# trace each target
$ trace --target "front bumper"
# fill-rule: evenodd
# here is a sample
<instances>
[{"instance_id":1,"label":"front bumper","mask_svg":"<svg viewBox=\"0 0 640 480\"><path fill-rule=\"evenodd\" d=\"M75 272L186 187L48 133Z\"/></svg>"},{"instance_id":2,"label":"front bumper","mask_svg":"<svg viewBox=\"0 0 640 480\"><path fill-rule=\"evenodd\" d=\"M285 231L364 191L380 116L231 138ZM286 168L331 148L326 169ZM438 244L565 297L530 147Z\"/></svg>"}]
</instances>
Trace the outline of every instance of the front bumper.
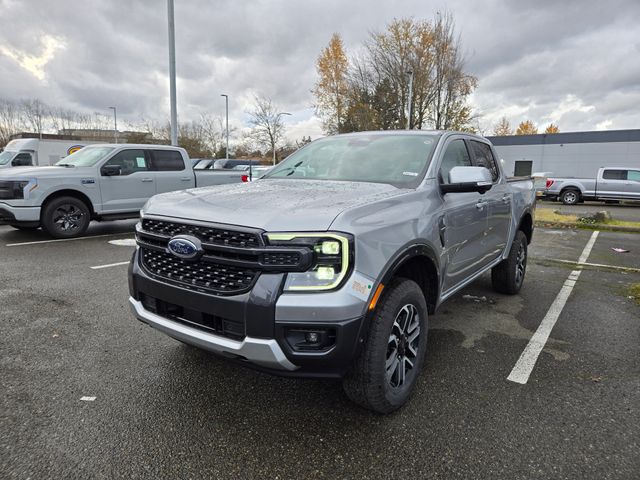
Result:
<instances>
[{"instance_id":1,"label":"front bumper","mask_svg":"<svg viewBox=\"0 0 640 480\"><path fill-rule=\"evenodd\" d=\"M4 202L0 202L0 224L6 224L10 223L15 224L25 223L36 224L40 222L40 218L41 208L39 207L16 206L10 205Z\"/></svg>"},{"instance_id":2,"label":"front bumper","mask_svg":"<svg viewBox=\"0 0 640 480\"><path fill-rule=\"evenodd\" d=\"M129 269L130 304L137 319L183 342L259 369L286 376L335 378L343 376L352 363L361 343L365 302L341 291L314 295L306 294L282 294L284 273L262 273L250 292L238 295L222 296L199 292L168 284L151 277L141 268L136 250ZM299 351L290 342L291 331L300 329L326 329L336 335L334 343L321 351ZM206 331L192 321L201 315L230 322L236 335L241 327L244 335L231 338L210 330ZM171 305L172 311L179 312L175 316L165 315L166 309L155 309L156 302Z\"/></svg>"}]
</instances>

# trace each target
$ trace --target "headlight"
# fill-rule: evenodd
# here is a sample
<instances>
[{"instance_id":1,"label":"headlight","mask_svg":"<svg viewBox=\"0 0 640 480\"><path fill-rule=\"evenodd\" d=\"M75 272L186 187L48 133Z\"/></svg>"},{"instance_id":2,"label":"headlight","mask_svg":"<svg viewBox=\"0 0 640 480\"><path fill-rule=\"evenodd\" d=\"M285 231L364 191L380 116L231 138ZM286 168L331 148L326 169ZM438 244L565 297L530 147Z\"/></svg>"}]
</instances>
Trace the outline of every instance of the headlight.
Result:
<instances>
[{"instance_id":1,"label":"headlight","mask_svg":"<svg viewBox=\"0 0 640 480\"><path fill-rule=\"evenodd\" d=\"M266 233L269 245L284 247L305 247L311 249L314 256L309 269L305 272L289 272L284 287L285 291L325 291L337 288L342 282L346 276L353 260L352 247L352 238L343 233Z\"/></svg>"},{"instance_id":2,"label":"headlight","mask_svg":"<svg viewBox=\"0 0 640 480\"><path fill-rule=\"evenodd\" d=\"M29 193L37 187L37 180L10 180L8 181L0 181L0 199L10 200L13 199L25 199L29 197Z\"/></svg>"}]
</instances>

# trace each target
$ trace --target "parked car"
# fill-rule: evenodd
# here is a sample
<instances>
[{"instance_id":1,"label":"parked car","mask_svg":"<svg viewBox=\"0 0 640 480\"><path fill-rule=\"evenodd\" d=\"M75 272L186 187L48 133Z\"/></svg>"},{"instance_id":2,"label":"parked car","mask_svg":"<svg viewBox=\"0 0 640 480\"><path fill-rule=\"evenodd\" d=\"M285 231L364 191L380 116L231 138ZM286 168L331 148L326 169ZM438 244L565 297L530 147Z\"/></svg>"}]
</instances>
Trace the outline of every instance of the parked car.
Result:
<instances>
[{"instance_id":1,"label":"parked car","mask_svg":"<svg viewBox=\"0 0 640 480\"><path fill-rule=\"evenodd\" d=\"M86 147L72 154L50 167L21 167L0 171L0 223L8 224L19 229L30 229L42 227L52 236L58 238L68 238L83 235L92 219L99 221L127 218L135 218L146 201L155 194L198 187L242 182L242 172L232 172L195 171L190 167L190 161L185 149L163 145L101 144Z\"/></svg>"},{"instance_id":2,"label":"parked car","mask_svg":"<svg viewBox=\"0 0 640 480\"><path fill-rule=\"evenodd\" d=\"M532 180L508 181L489 142L480 136L453 132L389 131L338 135L317 140L297 151L256 182L154 196L144 207L136 231L137 247L129 269L130 304L137 319L183 342L266 371L289 376L342 378L346 394L360 405L385 414L407 402L425 361L429 317L444 300L489 270L495 290L515 295L523 285L527 261L527 247L532 238L535 198Z\"/></svg>"},{"instance_id":3,"label":"parked car","mask_svg":"<svg viewBox=\"0 0 640 480\"><path fill-rule=\"evenodd\" d=\"M245 159L219 159L215 160L213 168L218 169L232 169L237 166L241 165L245 166L252 165L257 166L261 165L261 160Z\"/></svg>"},{"instance_id":4,"label":"parked car","mask_svg":"<svg viewBox=\"0 0 640 480\"><path fill-rule=\"evenodd\" d=\"M580 178L548 178L544 192L545 197L562 201L565 205L571 205L588 200L616 201L625 200L640 200L640 168L616 167L599 168L596 179Z\"/></svg>"},{"instance_id":5,"label":"parked car","mask_svg":"<svg viewBox=\"0 0 640 480\"><path fill-rule=\"evenodd\" d=\"M35 166L47 166L52 165L61 159L83 148L85 145L99 143L90 141L75 141L29 138L24 139L17 139L11 140L0 154L0 169L12 167Z\"/></svg>"},{"instance_id":6,"label":"parked car","mask_svg":"<svg viewBox=\"0 0 640 480\"><path fill-rule=\"evenodd\" d=\"M214 159L202 159L196 164L192 167L196 170L198 170L213 169L213 168L215 161Z\"/></svg>"}]
</instances>

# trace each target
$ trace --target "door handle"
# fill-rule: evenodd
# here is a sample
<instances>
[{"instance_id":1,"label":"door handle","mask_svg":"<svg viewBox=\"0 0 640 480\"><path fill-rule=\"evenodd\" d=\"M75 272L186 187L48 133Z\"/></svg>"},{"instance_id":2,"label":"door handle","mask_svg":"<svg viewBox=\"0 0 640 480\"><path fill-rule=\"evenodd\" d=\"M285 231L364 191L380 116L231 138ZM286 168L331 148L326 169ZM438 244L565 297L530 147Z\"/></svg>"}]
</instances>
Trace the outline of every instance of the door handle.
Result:
<instances>
[{"instance_id":1,"label":"door handle","mask_svg":"<svg viewBox=\"0 0 640 480\"><path fill-rule=\"evenodd\" d=\"M149 182L153 182L153 179L151 178L142 178L141 181L146 183Z\"/></svg>"},{"instance_id":2,"label":"door handle","mask_svg":"<svg viewBox=\"0 0 640 480\"><path fill-rule=\"evenodd\" d=\"M505 203L509 203L511 198L509 194L504 194L502 198L502 201Z\"/></svg>"},{"instance_id":3,"label":"door handle","mask_svg":"<svg viewBox=\"0 0 640 480\"><path fill-rule=\"evenodd\" d=\"M486 206L487 202L485 201L479 201L479 202L475 204L476 208L479 210L481 210Z\"/></svg>"},{"instance_id":4,"label":"door handle","mask_svg":"<svg viewBox=\"0 0 640 480\"><path fill-rule=\"evenodd\" d=\"M179 180L183 181L191 181L191 178L189 177L184 177Z\"/></svg>"}]
</instances>

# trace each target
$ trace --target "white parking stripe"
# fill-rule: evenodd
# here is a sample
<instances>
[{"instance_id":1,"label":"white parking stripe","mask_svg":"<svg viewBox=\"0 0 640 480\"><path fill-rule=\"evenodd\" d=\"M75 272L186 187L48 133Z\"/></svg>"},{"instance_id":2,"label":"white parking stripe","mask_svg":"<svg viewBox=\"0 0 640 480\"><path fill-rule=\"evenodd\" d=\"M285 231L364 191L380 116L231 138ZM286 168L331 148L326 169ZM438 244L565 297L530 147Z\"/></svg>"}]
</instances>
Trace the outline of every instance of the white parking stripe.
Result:
<instances>
[{"instance_id":1,"label":"white parking stripe","mask_svg":"<svg viewBox=\"0 0 640 480\"><path fill-rule=\"evenodd\" d=\"M584 262L578 265L590 267L596 267L634 272L640 272L640 268L619 266L604 264ZM573 265L577 265L577 262L559 259L551 259L552 261L567 264Z\"/></svg>"},{"instance_id":2,"label":"white parking stripe","mask_svg":"<svg viewBox=\"0 0 640 480\"><path fill-rule=\"evenodd\" d=\"M522 353L507 379L510 381L522 384L526 384L535 365L539 355L543 349L567 301L567 300L580 276L582 270L574 270L570 274L539 326ZM599 233L599 231L594 231L578 260L578 265L584 264L588 258Z\"/></svg>"},{"instance_id":3,"label":"white parking stripe","mask_svg":"<svg viewBox=\"0 0 640 480\"><path fill-rule=\"evenodd\" d=\"M21 246L39 244L59 242L75 241L79 240L83 240L97 238L114 236L123 235L130 235L130 232L122 232L124 233L108 234L80 237L65 239L57 239L38 241L7 244L4 246L8 247Z\"/></svg>"},{"instance_id":4,"label":"white parking stripe","mask_svg":"<svg viewBox=\"0 0 640 480\"><path fill-rule=\"evenodd\" d=\"M121 262L110 264L95 266L90 267L90 268L95 270L113 267L117 266L126 265L130 263L130 261L125 261L127 262Z\"/></svg>"}]
</instances>

